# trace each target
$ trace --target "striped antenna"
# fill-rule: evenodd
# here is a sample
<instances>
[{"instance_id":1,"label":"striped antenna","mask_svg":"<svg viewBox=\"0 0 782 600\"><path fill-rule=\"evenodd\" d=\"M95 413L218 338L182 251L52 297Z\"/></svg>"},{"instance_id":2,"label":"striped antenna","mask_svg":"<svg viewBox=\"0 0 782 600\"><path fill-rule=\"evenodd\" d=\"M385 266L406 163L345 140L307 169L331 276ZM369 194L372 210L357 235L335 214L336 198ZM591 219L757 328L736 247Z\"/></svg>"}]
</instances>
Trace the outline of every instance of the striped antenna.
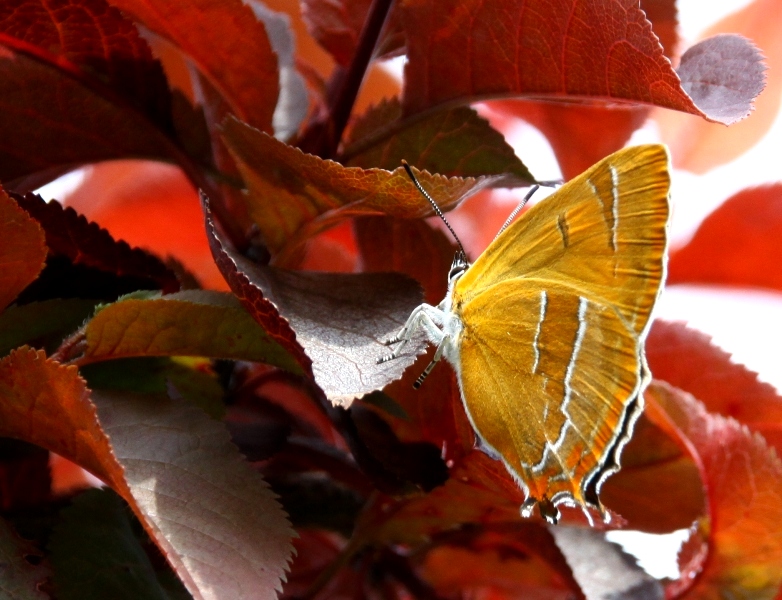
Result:
<instances>
[{"instance_id":1,"label":"striped antenna","mask_svg":"<svg viewBox=\"0 0 782 600\"><path fill-rule=\"evenodd\" d=\"M409 164L403 159L401 162L408 175L421 194L427 199L432 206L436 214L439 216L453 236L457 244L462 255L466 257L466 253L461 242L453 229L445 217L442 211L439 207L418 181L413 173Z\"/></svg>"},{"instance_id":2,"label":"striped antenna","mask_svg":"<svg viewBox=\"0 0 782 600\"><path fill-rule=\"evenodd\" d=\"M535 192L539 189L540 185L534 185L519 204L512 212L494 237L495 241L500 235L511 223L515 217L523 208Z\"/></svg>"}]
</instances>

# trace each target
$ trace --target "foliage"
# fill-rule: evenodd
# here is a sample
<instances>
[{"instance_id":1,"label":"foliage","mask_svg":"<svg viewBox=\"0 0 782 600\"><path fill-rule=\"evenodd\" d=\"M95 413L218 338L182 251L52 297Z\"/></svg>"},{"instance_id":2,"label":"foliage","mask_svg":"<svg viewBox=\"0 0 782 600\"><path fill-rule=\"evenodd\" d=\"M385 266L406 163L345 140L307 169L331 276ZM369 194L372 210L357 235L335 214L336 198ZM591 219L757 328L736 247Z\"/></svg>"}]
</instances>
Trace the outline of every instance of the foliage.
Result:
<instances>
[{"instance_id":1,"label":"foliage","mask_svg":"<svg viewBox=\"0 0 782 600\"><path fill-rule=\"evenodd\" d=\"M715 147L714 130L746 118L765 83L764 66L755 45L724 30L679 54L674 0L565 1L531 0L305 0L301 3L253 0L6 0L0 6L0 412L0 595L10 598L111 598L480 597L718 597L775 598L782 584L781 396L697 332L679 324L656 322L647 339L647 359L655 379L619 472L601 490L614 527L658 534L688 528L677 581L655 581L573 509L555 529L518 515L523 495L501 464L477 449L451 369L440 365L418 392L411 385L429 359L419 338L397 361L377 365L388 339L420 301L440 302L455 245L427 218L432 212L399 166L404 158L445 211L480 192L457 216L467 249L481 251L505 217L490 190L528 186L535 179L502 135L522 119L538 128L550 142L566 179L624 145L649 117L656 119L671 145L674 164L701 171L716 167L756 142L776 113L782 78L773 68L754 115L726 131L743 131L741 141ZM708 218L689 244L670 253L670 284L701 282L782 290L776 262L782 225L779 184L741 191ZM752 36L776 66L778 37L768 0L756 0L730 26ZM64 208L31 192L66 172L95 164ZM403 90L377 66L383 59L406 54ZM95 492L75 463L114 491ZM671 125L672 111L687 115L685 124Z\"/></svg>"}]
</instances>

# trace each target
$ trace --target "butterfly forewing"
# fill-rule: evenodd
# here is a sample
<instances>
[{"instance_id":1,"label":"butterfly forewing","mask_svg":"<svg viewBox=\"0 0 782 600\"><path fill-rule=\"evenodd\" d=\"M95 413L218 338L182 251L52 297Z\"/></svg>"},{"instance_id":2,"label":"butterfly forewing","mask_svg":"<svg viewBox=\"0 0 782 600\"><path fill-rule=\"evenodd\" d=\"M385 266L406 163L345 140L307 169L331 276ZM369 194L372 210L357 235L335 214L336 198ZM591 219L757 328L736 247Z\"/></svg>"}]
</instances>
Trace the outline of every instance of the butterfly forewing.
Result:
<instances>
[{"instance_id":1,"label":"butterfly forewing","mask_svg":"<svg viewBox=\"0 0 782 600\"><path fill-rule=\"evenodd\" d=\"M667 150L661 145L647 145L625 149L608 157L565 185L521 216L481 255L455 286L454 304L466 303L498 282L513 278L539 279L543 287L548 281L573 287L574 292L613 306L635 331L641 334L644 330L664 276L669 182Z\"/></svg>"},{"instance_id":2,"label":"butterfly forewing","mask_svg":"<svg viewBox=\"0 0 782 600\"><path fill-rule=\"evenodd\" d=\"M481 442L500 457L531 498L544 502L572 499L584 506L589 503L587 487L602 478L602 471L620 449L640 405L639 392L644 382L643 337L664 277L669 184L667 151L661 146L645 146L626 149L608 157L528 211L489 247L455 284L452 307L462 324L457 368L466 409Z\"/></svg>"}]
</instances>

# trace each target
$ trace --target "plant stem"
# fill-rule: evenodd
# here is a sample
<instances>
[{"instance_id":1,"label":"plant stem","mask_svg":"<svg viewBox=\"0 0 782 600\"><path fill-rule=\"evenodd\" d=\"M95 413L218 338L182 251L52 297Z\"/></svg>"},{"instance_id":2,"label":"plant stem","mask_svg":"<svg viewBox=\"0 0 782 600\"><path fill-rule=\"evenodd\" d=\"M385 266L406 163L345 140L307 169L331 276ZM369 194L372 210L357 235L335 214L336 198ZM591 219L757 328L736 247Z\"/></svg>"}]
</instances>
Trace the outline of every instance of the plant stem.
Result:
<instances>
[{"instance_id":1,"label":"plant stem","mask_svg":"<svg viewBox=\"0 0 782 600\"><path fill-rule=\"evenodd\" d=\"M313 123L303 135L299 146L303 151L318 155L323 158L331 158L335 155L352 110L374 50L392 4L394 0L373 0L359 38L353 60L347 69L337 66L329 84L328 115L325 122Z\"/></svg>"}]
</instances>

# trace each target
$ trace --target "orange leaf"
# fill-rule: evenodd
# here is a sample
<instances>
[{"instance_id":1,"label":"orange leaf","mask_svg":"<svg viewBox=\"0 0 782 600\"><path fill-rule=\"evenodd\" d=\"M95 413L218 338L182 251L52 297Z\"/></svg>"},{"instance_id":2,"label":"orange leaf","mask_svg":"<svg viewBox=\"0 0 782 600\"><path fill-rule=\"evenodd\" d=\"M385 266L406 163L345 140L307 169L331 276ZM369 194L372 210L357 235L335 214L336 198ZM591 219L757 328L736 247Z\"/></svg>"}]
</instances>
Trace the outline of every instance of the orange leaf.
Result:
<instances>
[{"instance_id":1,"label":"orange leaf","mask_svg":"<svg viewBox=\"0 0 782 600\"><path fill-rule=\"evenodd\" d=\"M680 437L692 453L699 466L708 497L709 522L700 522L698 533L708 540L708 554L698 573L689 572L686 565L682 565L682 580L674 583L669 591L676 594L687 591L687 598L717 598L732 597L773 598L779 591L782 584L782 510L782 466L774 451L763 439L731 419L707 413L703 406L688 394L660 383L653 383L647 391L650 418L663 428Z\"/></svg>"},{"instance_id":2,"label":"orange leaf","mask_svg":"<svg viewBox=\"0 0 782 600\"><path fill-rule=\"evenodd\" d=\"M239 599L274 598L290 556L292 530L269 488L241 458L223 426L193 407L167 398L116 392L90 393L75 367L66 367L45 358L44 354L23 347L0 361L0 435L22 439L55 452L84 467L118 492L128 503L196 600L228 596Z\"/></svg>"},{"instance_id":3,"label":"orange leaf","mask_svg":"<svg viewBox=\"0 0 782 600\"><path fill-rule=\"evenodd\" d=\"M224 125L224 137L237 162L248 189L247 201L248 211L259 228L264 242L272 253L276 264L283 266L292 261L299 246L310 237L349 217L385 214L405 218L419 218L432 214L432 208L412 184L401 166L392 172L380 169L363 169L356 167L345 167L335 162L304 153L234 119L228 119ZM423 172L418 175L421 183L433 197L437 198L443 211L450 208L469 195L493 182L493 178L447 178Z\"/></svg>"},{"instance_id":4,"label":"orange leaf","mask_svg":"<svg viewBox=\"0 0 782 600\"><path fill-rule=\"evenodd\" d=\"M741 191L730 198L705 219L687 245L673 252L669 260L668 283L705 283L762 287L782 291L782 275L777 258L782 246L782 184L772 184Z\"/></svg>"},{"instance_id":5,"label":"orange leaf","mask_svg":"<svg viewBox=\"0 0 782 600\"><path fill-rule=\"evenodd\" d=\"M749 115L752 100L763 87L759 55L745 42L749 55L731 65L713 53L692 62L683 57L678 78L636 0L581 2L574 0L556 3L546 0L525 1L471 0L419 0L403 4L403 19L408 41L404 106L408 115L450 103L513 95L552 100L577 98L650 104L694 114L715 121L731 123ZM716 50L737 54L732 41L718 40Z\"/></svg>"},{"instance_id":6,"label":"orange leaf","mask_svg":"<svg viewBox=\"0 0 782 600\"><path fill-rule=\"evenodd\" d=\"M33 219L12 199L0 188L0 257L0 312L4 309L31 283L35 280L43 268L47 254L44 232L38 222Z\"/></svg>"},{"instance_id":7,"label":"orange leaf","mask_svg":"<svg viewBox=\"0 0 782 600\"><path fill-rule=\"evenodd\" d=\"M109 0L113 4L153 31L175 43L190 57L227 102L236 115L261 130L271 132L272 119L279 93L279 80L277 59L272 49L264 26L255 16L251 8L238 0L195 0L185 3L175 0Z\"/></svg>"}]
</instances>

